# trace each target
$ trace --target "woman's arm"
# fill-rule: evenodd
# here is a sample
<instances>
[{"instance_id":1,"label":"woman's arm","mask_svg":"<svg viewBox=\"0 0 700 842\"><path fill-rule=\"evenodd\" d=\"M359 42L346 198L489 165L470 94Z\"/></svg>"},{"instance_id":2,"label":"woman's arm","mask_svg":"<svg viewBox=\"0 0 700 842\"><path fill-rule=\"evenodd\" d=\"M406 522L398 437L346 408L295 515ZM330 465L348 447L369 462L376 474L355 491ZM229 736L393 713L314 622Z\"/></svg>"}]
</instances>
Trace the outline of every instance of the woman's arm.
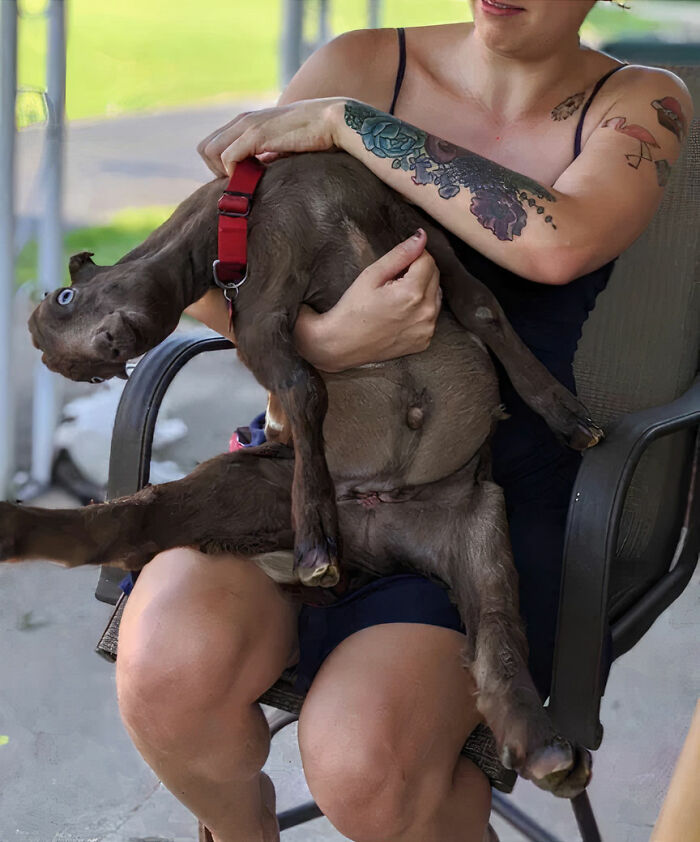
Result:
<instances>
[{"instance_id":1,"label":"woman's arm","mask_svg":"<svg viewBox=\"0 0 700 842\"><path fill-rule=\"evenodd\" d=\"M309 101L241 116L207 148L208 161L226 169L251 154L317 150L339 146L357 158L385 182L494 262L531 280L559 285L601 266L625 250L647 226L658 205L671 168L677 159L692 113L692 103L683 83L674 75L659 69L628 67L609 80L609 110L588 139L582 154L568 167L552 187L541 186L528 177L399 120L371 106L346 97Z\"/></svg>"},{"instance_id":2,"label":"woman's arm","mask_svg":"<svg viewBox=\"0 0 700 842\"><path fill-rule=\"evenodd\" d=\"M332 109L335 143L365 163L378 176L486 256L524 277L548 283L565 283L610 261L631 244L646 228L658 205L669 173L678 156L692 108L683 84L663 70L623 69L614 77L620 88L619 97L590 136L582 153L550 188L464 148L460 148L355 101L336 104Z\"/></svg>"}]
</instances>

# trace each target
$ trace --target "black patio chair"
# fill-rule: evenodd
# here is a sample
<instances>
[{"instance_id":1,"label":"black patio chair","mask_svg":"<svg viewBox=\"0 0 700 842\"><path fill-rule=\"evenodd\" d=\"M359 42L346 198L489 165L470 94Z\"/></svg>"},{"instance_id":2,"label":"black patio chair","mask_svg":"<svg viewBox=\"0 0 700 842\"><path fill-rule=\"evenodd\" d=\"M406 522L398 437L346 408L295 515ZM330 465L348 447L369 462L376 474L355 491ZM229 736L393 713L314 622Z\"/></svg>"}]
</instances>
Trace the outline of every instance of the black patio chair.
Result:
<instances>
[{"instance_id":1,"label":"black patio chair","mask_svg":"<svg viewBox=\"0 0 700 842\"><path fill-rule=\"evenodd\" d=\"M622 655L638 642L658 617L683 592L697 564L700 547L700 493L696 492L700 455L700 261L698 214L700 207L700 121L694 121L684 154L675 168L661 207L649 229L620 259L611 280L585 326L575 363L579 393L596 420L607 428L607 438L584 456L570 504L554 671L549 708L560 733L592 750L598 749L604 732L599 718L604 682L602 665L608 627L612 632L613 659ZM194 357L206 351L231 349L231 343L216 334L173 335L139 362L124 391L114 428L108 492L111 498L134 492L148 483L152 436L160 404L175 375ZM96 596L117 606L96 651L116 660L118 627L125 600L118 586L123 572L104 568ZM272 734L296 720L304 698L293 691L290 670L259 700L278 709L269 718ZM532 842L559 842L554 836L514 806L502 792L494 792L493 809ZM601 842L586 792L572 802L583 842ZM282 830L322 815L317 806L311 802L278 815ZM468 756L489 756L490 732L483 728L470 737L463 752ZM684 78L700 103L700 67L671 67ZM496 764L493 770L496 790L511 791L514 777Z\"/></svg>"}]
</instances>

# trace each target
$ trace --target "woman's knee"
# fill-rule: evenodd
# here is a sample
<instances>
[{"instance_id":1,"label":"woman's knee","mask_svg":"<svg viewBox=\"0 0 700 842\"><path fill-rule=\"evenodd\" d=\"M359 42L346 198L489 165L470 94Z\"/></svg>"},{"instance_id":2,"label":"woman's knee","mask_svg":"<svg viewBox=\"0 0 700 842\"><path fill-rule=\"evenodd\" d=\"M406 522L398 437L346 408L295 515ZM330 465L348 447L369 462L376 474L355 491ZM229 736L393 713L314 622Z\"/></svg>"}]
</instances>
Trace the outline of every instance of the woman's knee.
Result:
<instances>
[{"instance_id":1,"label":"woman's knee","mask_svg":"<svg viewBox=\"0 0 700 842\"><path fill-rule=\"evenodd\" d=\"M175 549L159 555L143 570L126 606L120 628L117 667L117 688L121 714L130 733L161 752L198 738L212 720L225 715L233 729L238 721L244 731L250 728L251 708L258 697L275 681L284 668L295 645L295 608L276 592L274 583L260 580L260 572L244 559L205 556L190 549Z\"/></svg>"},{"instance_id":2,"label":"woman's knee","mask_svg":"<svg viewBox=\"0 0 700 842\"><path fill-rule=\"evenodd\" d=\"M322 811L339 832L358 842L400 839L416 820L417 783L412 774L387 747L366 745L359 741L348 742L338 739L338 732L328 734L328 742L324 751L312 754L302 753L305 774L310 791Z\"/></svg>"}]
</instances>

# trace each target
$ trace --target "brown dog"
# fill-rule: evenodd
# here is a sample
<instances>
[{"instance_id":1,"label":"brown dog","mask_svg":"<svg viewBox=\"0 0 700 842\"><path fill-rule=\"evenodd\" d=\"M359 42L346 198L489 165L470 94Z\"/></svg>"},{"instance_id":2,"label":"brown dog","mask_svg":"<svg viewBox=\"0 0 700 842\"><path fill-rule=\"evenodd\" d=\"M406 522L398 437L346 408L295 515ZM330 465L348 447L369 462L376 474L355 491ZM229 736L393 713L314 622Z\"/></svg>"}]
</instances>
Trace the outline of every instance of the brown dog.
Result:
<instances>
[{"instance_id":1,"label":"brown dog","mask_svg":"<svg viewBox=\"0 0 700 842\"><path fill-rule=\"evenodd\" d=\"M269 167L258 188L249 221L249 275L236 300L234 328L241 357L258 379L280 402L292 430L294 450L278 442L214 458L180 481L147 488L131 497L81 510L46 511L0 503L0 559L51 558L70 566L107 563L137 571L158 552L181 544L226 548L254 556L294 548L294 565L283 578L342 592L352 576L388 574L408 566L447 583L467 629L464 662L478 683L478 707L495 735L504 763L545 788L570 798L587 784L589 759L555 735L526 668L526 639L518 613L516 576L511 557L502 492L490 479L488 440L498 418L502 417L496 376L487 347L499 358L520 395L570 445L580 450L597 442L602 432L591 423L584 407L538 362L509 325L492 293L462 267L441 230L348 155L318 152L279 160ZM221 179L198 189L155 233L113 267L97 267L86 252L70 258L72 286L49 295L30 318L30 329L48 367L78 381L125 375L125 362L157 344L175 328L182 310L212 287L211 266L216 254L216 204L225 184ZM332 307L361 270L421 226L427 230L430 250L440 270L445 302L431 346L424 353L323 377L296 353L291 334L302 301L322 312ZM355 441L367 443L358 454Z\"/></svg>"}]
</instances>

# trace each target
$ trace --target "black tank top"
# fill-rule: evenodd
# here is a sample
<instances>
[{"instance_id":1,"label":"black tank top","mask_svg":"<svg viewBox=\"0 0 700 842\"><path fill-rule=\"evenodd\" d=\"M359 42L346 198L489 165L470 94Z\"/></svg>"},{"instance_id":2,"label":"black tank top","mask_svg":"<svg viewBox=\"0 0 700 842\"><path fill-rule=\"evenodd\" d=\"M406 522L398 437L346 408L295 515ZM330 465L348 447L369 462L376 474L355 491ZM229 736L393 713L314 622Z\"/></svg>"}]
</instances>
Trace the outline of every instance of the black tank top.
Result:
<instances>
[{"instance_id":1,"label":"black tank top","mask_svg":"<svg viewBox=\"0 0 700 842\"><path fill-rule=\"evenodd\" d=\"M614 266L613 261L564 285L553 285L533 282L507 270L487 258L455 236L446 233L463 265L493 291L518 334L533 352L562 383L574 393L573 359L585 320L594 306L597 295L605 288ZM579 456L561 446L541 418L528 408L516 393L502 368L497 362L501 387L501 396L511 419L499 424L492 440L494 480L504 487L511 504L518 497L525 499L532 494L532 484L553 471L565 475L573 482ZM625 65L621 64L608 72L597 82L582 110L575 133L573 159L580 155L583 124L591 104L605 82ZM399 62L390 113L394 113L406 70L406 51L405 30L397 29L399 44Z\"/></svg>"}]
</instances>

